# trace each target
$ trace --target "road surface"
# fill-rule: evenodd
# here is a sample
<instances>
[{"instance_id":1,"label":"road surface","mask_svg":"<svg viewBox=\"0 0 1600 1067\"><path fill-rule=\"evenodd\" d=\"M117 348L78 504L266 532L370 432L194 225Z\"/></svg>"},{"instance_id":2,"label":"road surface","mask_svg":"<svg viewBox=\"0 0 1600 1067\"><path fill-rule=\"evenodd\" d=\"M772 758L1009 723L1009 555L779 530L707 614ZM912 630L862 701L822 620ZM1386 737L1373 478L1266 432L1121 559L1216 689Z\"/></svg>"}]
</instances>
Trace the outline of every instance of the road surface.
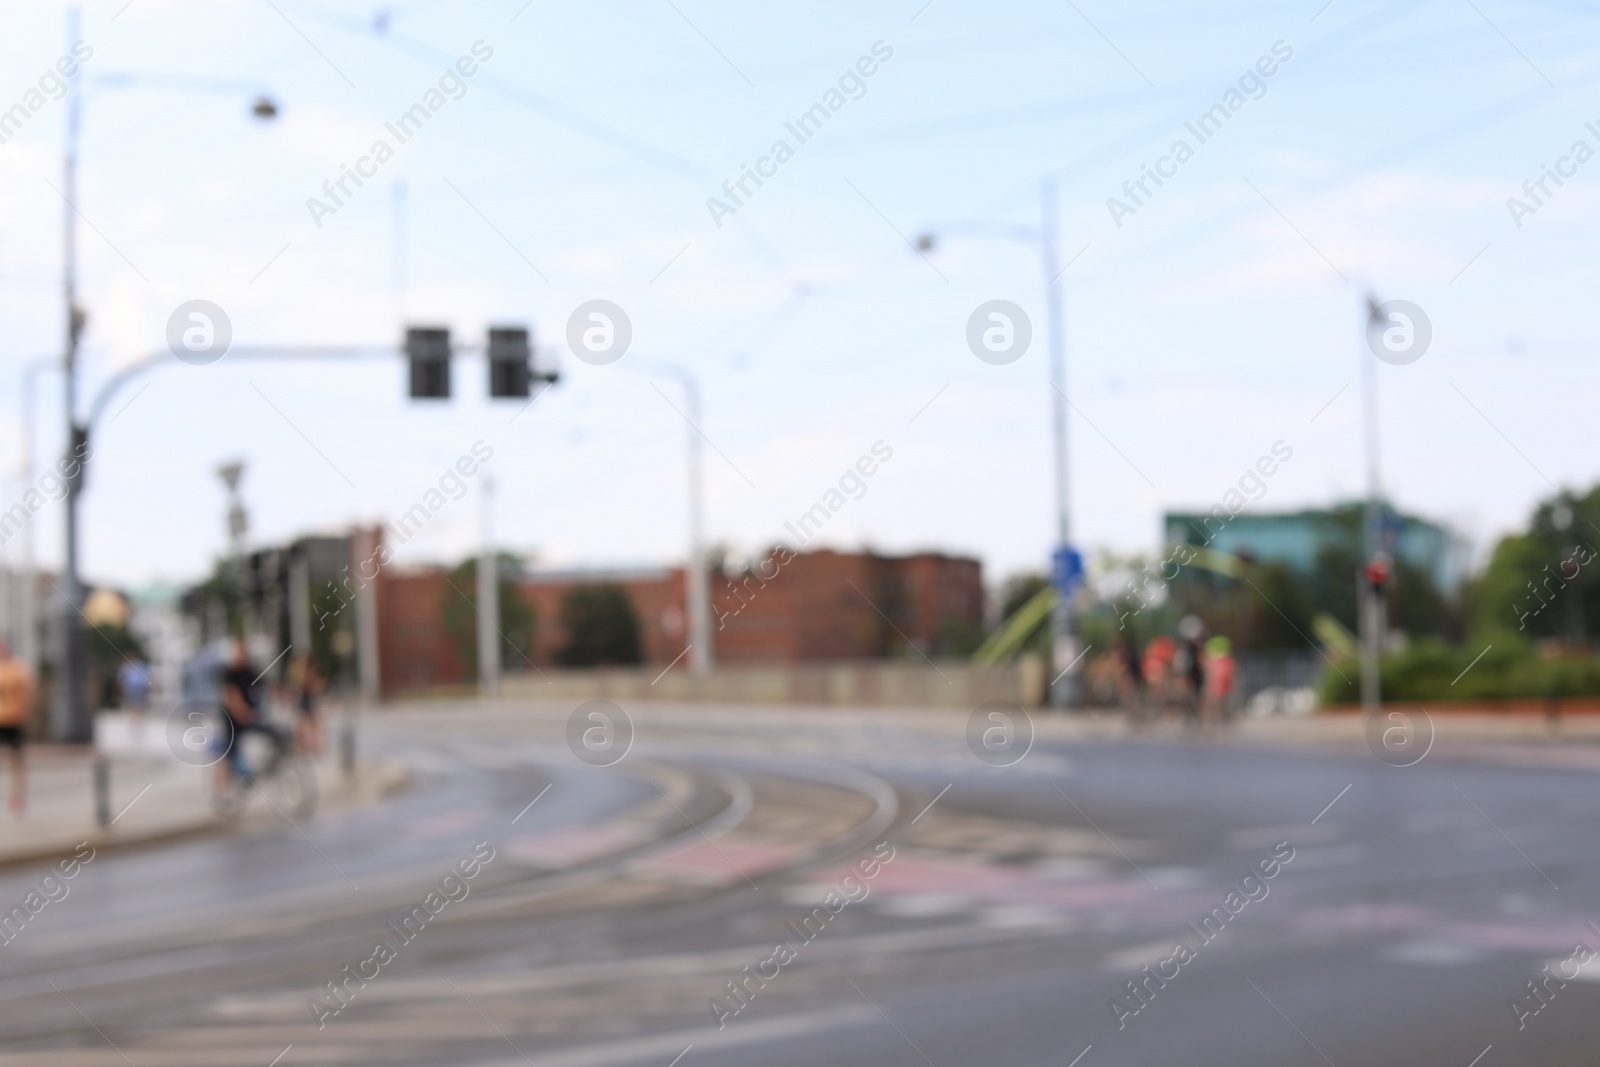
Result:
<instances>
[{"instance_id":1,"label":"road surface","mask_svg":"<svg viewBox=\"0 0 1600 1067\"><path fill-rule=\"evenodd\" d=\"M1224 737L1143 736L1042 740L1009 767L983 763L954 719L837 712L635 708L633 746L611 767L581 762L567 742L569 709L401 712L370 721L367 755L413 768L413 787L380 803L295 824L258 810L234 833L150 849L100 853L64 880L44 866L0 870L0 909L35 901L0 948L0 1066L368 1065L1004 1065L1307 1064L1467 1067L1592 1062L1596 1051L1600 938L1599 778L1584 770L1505 766L1441 754L1398 769L1357 748L1275 748Z\"/></svg>"}]
</instances>

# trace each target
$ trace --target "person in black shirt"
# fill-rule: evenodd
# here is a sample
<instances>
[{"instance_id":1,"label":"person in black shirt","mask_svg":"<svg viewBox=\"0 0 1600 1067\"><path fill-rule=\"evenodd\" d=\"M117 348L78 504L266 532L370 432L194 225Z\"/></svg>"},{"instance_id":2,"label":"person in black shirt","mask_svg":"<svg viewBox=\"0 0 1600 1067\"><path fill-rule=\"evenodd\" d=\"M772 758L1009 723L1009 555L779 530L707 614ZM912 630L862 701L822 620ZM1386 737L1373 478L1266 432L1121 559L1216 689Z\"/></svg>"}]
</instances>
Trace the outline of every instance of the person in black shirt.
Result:
<instances>
[{"instance_id":1,"label":"person in black shirt","mask_svg":"<svg viewBox=\"0 0 1600 1067\"><path fill-rule=\"evenodd\" d=\"M235 639L228 663L221 676L221 694L222 706L231 727L225 740L228 745L226 759L218 764L219 774L239 776L245 773L239 753L241 736L245 733L254 730L267 735L275 741L279 740L276 731L264 720L261 696L257 684L257 674L250 663L244 641Z\"/></svg>"}]
</instances>

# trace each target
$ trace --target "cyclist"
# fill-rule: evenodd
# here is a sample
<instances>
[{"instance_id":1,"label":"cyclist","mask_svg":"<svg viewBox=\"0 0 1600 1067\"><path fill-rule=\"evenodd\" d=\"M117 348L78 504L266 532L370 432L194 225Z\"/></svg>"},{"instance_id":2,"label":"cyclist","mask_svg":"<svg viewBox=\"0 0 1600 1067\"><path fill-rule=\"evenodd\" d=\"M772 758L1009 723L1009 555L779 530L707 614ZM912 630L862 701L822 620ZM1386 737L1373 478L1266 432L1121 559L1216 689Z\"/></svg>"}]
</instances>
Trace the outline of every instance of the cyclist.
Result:
<instances>
[{"instance_id":1,"label":"cyclist","mask_svg":"<svg viewBox=\"0 0 1600 1067\"><path fill-rule=\"evenodd\" d=\"M218 762L218 787L226 787L231 776L248 780L248 773L240 757L240 745L243 734L253 731L263 734L276 746L282 746L283 742L276 729L265 721L260 691L256 684L257 674L250 663L244 640L234 639L228 663L221 676L221 704L231 726L230 736L218 740L226 743L226 759Z\"/></svg>"}]
</instances>

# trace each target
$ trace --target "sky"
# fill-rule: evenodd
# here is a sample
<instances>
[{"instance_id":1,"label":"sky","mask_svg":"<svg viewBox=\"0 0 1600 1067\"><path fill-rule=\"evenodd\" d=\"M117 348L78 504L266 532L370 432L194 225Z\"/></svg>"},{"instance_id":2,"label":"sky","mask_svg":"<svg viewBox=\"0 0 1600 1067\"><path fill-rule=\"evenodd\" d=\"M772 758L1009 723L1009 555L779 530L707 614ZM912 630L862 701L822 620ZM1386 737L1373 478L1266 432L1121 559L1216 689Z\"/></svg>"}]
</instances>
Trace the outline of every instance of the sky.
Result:
<instances>
[{"instance_id":1,"label":"sky","mask_svg":"<svg viewBox=\"0 0 1600 1067\"><path fill-rule=\"evenodd\" d=\"M549 566L673 563L687 548L687 401L673 363L700 381L708 535L738 556L769 546L875 448L890 453L813 543L896 552L930 549L980 557L990 580L1045 564L1056 530L1045 285L1037 239L1047 181L1059 213L1072 539L1087 551L1154 552L1163 510L1213 507L1274 447L1291 451L1248 507L1265 512L1323 505L1365 492L1361 374L1375 374L1382 485L1401 509L1451 524L1483 552L1554 491L1597 481L1593 222L1600 207L1600 16L1573 3L1496 0L981 5L959 0L749 6L700 0L423 2L390 6L298 0L116 0L83 4L76 38L62 3L8 3L0 43L0 108L27 112L0 152L0 455L5 506L19 500L64 446L59 374L38 375L34 480L24 479L18 423L24 367L61 352L62 152L68 109L52 73L81 39L80 294L88 315L78 407L85 413L119 370L159 357L104 398L83 504L83 569L91 583L195 579L227 545L219 464L242 458L252 544L397 518L477 447L493 456L402 548L402 562L455 561L479 545L487 513L496 543ZM489 325L527 325L558 383L531 403L487 399L482 358L458 357L451 401L409 401L397 345L406 323L449 327L457 342L480 343ZM1432 340L1412 363L1376 362L1364 334L1367 293L1422 308ZM165 336L175 310L210 300L232 325L230 354L200 366L173 358ZM568 319L592 299L622 307L633 333L623 358L600 366L568 346ZM1033 335L1020 359L986 363L968 344L968 318L992 299L1020 306ZM41 563L60 562L61 507L47 503L30 525ZM363 358L256 358L251 349L322 345L367 349ZM432 94L438 109L404 142L386 127ZM802 140L788 125L831 100L827 121ZM371 175L334 197L323 190L358 165ZM733 197L723 189L759 165L770 176ZM263 92L280 108L270 123L249 113Z\"/></svg>"}]
</instances>

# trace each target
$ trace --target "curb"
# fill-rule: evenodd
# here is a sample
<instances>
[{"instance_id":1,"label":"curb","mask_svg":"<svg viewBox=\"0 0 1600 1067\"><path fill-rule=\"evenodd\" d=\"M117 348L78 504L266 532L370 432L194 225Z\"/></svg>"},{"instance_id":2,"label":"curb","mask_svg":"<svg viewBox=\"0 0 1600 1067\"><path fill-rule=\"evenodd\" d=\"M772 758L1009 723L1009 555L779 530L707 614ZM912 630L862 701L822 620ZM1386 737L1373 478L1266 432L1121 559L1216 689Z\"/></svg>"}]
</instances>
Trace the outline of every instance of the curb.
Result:
<instances>
[{"instance_id":1,"label":"curb","mask_svg":"<svg viewBox=\"0 0 1600 1067\"><path fill-rule=\"evenodd\" d=\"M79 843L86 842L98 852L129 852L144 848L157 847L224 832L241 824L235 820L226 820L209 813L194 820L127 836L99 827L89 827L77 842L43 845L24 851L0 853L0 872L20 867L47 863L71 856ZM414 774L407 768L396 764L382 763L369 766L358 772L355 784L324 795L317 812L346 810L350 807L379 801L408 787L414 780Z\"/></svg>"}]
</instances>

